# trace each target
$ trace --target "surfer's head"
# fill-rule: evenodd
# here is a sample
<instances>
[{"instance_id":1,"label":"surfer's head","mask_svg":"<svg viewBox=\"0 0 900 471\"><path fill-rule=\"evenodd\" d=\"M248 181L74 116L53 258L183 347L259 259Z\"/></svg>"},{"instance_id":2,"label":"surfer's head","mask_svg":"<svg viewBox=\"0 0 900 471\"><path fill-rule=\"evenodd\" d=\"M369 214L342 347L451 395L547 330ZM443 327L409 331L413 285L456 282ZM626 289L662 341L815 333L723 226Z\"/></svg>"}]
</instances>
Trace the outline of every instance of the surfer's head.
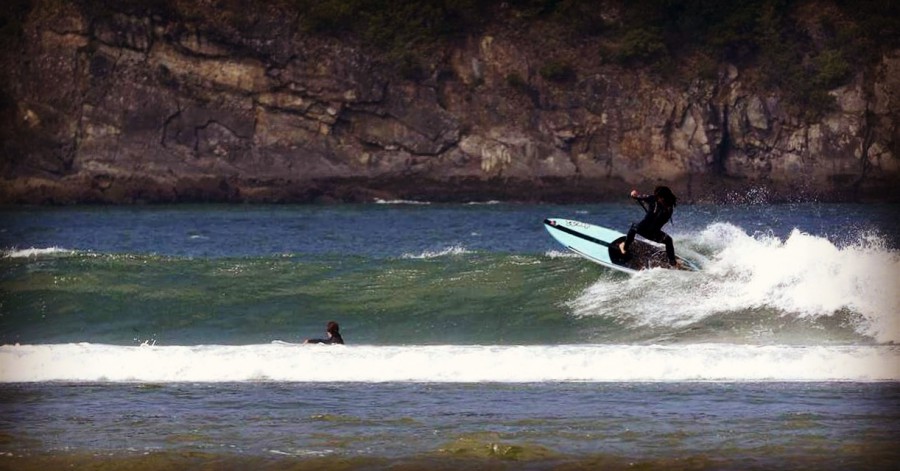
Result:
<instances>
[{"instance_id":1,"label":"surfer's head","mask_svg":"<svg viewBox=\"0 0 900 471\"><path fill-rule=\"evenodd\" d=\"M332 336L339 335L339 326L337 322L331 321L329 323L328 321L326 328L326 332Z\"/></svg>"},{"instance_id":2,"label":"surfer's head","mask_svg":"<svg viewBox=\"0 0 900 471\"><path fill-rule=\"evenodd\" d=\"M669 206L676 207L677 198L668 186L657 186L653 194L663 201Z\"/></svg>"}]
</instances>

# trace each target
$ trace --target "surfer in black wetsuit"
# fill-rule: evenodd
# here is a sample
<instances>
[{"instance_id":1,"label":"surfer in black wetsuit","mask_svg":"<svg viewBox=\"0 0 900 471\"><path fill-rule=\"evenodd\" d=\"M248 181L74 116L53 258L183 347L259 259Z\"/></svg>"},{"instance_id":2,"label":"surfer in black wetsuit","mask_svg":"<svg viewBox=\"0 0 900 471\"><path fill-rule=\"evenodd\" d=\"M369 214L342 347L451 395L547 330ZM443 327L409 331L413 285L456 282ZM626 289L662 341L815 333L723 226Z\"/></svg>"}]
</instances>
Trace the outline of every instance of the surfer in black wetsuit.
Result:
<instances>
[{"instance_id":1,"label":"surfer in black wetsuit","mask_svg":"<svg viewBox=\"0 0 900 471\"><path fill-rule=\"evenodd\" d=\"M326 339L306 339L303 343L310 344L345 344L339 332L339 326L337 322L329 321L326 327Z\"/></svg>"},{"instance_id":2,"label":"surfer in black wetsuit","mask_svg":"<svg viewBox=\"0 0 900 471\"><path fill-rule=\"evenodd\" d=\"M639 202L646 212L644 219L638 223L632 225L624 242L620 243L619 248L623 255L627 255L636 233L649 240L665 244L667 257L670 265L675 266L677 261L675 257L674 246L672 238L660 229L671 219L677 199L671 190L665 186L658 186L655 190L653 195L642 195L633 189L630 196Z\"/></svg>"}]
</instances>

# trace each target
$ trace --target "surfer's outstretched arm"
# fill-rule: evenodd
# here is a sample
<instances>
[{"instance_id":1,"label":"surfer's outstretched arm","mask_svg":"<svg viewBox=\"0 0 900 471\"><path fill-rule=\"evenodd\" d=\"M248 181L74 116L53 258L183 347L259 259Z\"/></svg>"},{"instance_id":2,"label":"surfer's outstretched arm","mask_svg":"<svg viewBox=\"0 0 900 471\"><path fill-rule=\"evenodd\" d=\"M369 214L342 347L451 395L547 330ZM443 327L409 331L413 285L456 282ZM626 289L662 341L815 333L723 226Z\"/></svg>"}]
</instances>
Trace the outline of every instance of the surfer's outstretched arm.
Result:
<instances>
[{"instance_id":1,"label":"surfer's outstretched arm","mask_svg":"<svg viewBox=\"0 0 900 471\"><path fill-rule=\"evenodd\" d=\"M339 326L337 322L329 321L326 327L326 339L306 339L303 344L317 344L321 343L326 344L345 344L339 331Z\"/></svg>"},{"instance_id":2,"label":"surfer's outstretched arm","mask_svg":"<svg viewBox=\"0 0 900 471\"><path fill-rule=\"evenodd\" d=\"M637 190L632 190L630 194L631 198L637 201L640 206L644 209L645 213L649 213L651 210L644 203L654 203L657 198L653 195L640 194Z\"/></svg>"},{"instance_id":3,"label":"surfer's outstretched arm","mask_svg":"<svg viewBox=\"0 0 900 471\"><path fill-rule=\"evenodd\" d=\"M657 197L654 195L641 194L636 190L632 190L630 194L631 197L636 200L646 202L654 201Z\"/></svg>"}]
</instances>

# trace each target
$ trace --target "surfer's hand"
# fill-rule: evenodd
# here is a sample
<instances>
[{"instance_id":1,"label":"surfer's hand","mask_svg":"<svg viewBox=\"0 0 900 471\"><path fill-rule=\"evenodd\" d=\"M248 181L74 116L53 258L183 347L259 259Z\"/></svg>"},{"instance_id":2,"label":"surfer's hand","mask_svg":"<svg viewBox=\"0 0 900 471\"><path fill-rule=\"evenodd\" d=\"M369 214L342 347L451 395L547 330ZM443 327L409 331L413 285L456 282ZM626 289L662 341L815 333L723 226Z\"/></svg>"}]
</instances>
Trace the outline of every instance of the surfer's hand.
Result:
<instances>
[{"instance_id":1,"label":"surfer's hand","mask_svg":"<svg viewBox=\"0 0 900 471\"><path fill-rule=\"evenodd\" d=\"M637 190L632 190L630 194L631 197L634 198L638 196L638 194Z\"/></svg>"}]
</instances>

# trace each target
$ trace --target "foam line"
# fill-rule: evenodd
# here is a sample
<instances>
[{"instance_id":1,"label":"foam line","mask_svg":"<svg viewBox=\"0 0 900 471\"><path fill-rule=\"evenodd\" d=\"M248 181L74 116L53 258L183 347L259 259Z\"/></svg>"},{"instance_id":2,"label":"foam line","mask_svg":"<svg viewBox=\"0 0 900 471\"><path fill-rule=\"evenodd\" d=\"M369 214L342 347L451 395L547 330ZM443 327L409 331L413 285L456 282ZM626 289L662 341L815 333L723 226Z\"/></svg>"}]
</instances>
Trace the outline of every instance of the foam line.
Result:
<instances>
[{"instance_id":1,"label":"foam line","mask_svg":"<svg viewBox=\"0 0 900 471\"><path fill-rule=\"evenodd\" d=\"M118 346L97 344L9 345L0 347L0 382L236 382L259 381L308 382L542 382L669 382L702 381L758 382L833 381L900 381L900 346L762 346L719 344L672 345L455 346L341 346L301 345L278 342L272 344L237 346L206 345L196 346Z\"/></svg>"}]
</instances>

